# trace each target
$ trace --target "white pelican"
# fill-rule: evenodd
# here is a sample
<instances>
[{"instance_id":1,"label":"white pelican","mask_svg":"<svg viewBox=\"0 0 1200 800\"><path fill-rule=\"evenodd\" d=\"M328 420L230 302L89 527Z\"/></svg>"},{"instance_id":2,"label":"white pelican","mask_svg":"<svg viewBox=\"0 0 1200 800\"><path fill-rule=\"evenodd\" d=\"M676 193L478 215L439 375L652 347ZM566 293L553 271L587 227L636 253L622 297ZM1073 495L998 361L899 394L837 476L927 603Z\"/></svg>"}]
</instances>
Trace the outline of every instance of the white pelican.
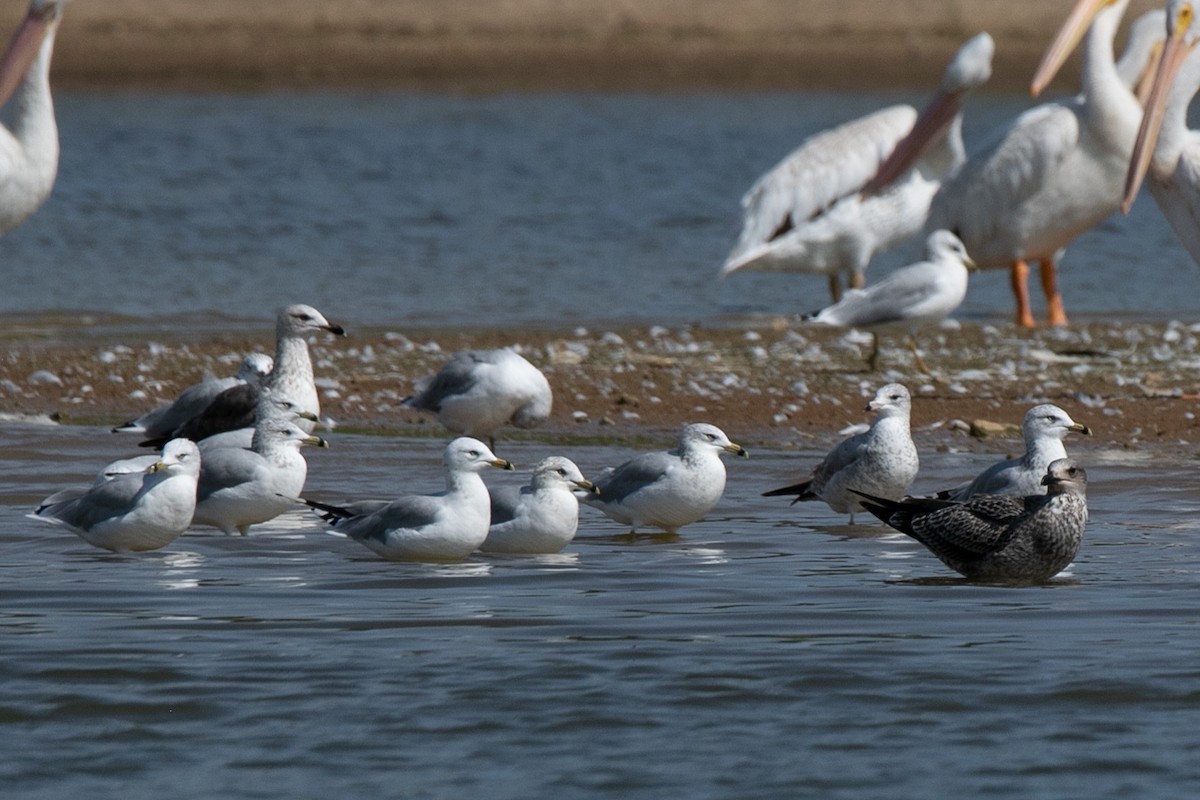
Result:
<instances>
[{"instance_id":1,"label":"white pelican","mask_svg":"<svg viewBox=\"0 0 1200 800\"><path fill-rule=\"evenodd\" d=\"M998 131L990 144L971 156L955 174L945 180L932 202L926 230L945 228L955 231L981 268L1010 268L1017 305L1017 322L1024 327L1034 326L1027 285L1029 261L1039 261L1050 325L1066 325L1067 319L1057 285L1057 258L1070 241L1119 208L1125 171L1141 117L1141 105L1115 69L1112 42L1129 0L1080 0L1042 61L1034 80L1034 94L1040 92L1086 31L1081 96L1032 108ZM915 144L892 155L902 166L916 159Z\"/></svg>"},{"instance_id":2,"label":"white pelican","mask_svg":"<svg viewBox=\"0 0 1200 800\"><path fill-rule=\"evenodd\" d=\"M737 270L827 273L834 302L841 296L839 273L850 272L849 284L861 289L868 263L876 252L890 248L921 231L931 199L942 178L966 158L961 136L961 110L967 93L989 79L994 45L988 33L981 33L964 43L946 69L941 87L921 114L909 105L894 105L811 137L755 183L742 199L744 225L738 241L721 270L722 277ZM920 137L923 147L907 168L883 179L869 198L860 193L890 153L906 137Z\"/></svg>"},{"instance_id":3,"label":"white pelican","mask_svg":"<svg viewBox=\"0 0 1200 800\"><path fill-rule=\"evenodd\" d=\"M49 72L55 36L67 0L32 0L27 13L0 62L0 105L5 105L6 125L0 125L0 234L13 229L38 208L50 194L56 177L59 155L58 133L49 83Z\"/></svg>"},{"instance_id":4,"label":"white pelican","mask_svg":"<svg viewBox=\"0 0 1200 800\"><path fill-rule=\"evenodd\" d=\"M1200 133L1187 128L1188 106L1200 87L1200 49L1195 47L1200 38L1200 27L1196 23L1197 4L1191 0L1171 0L1168 5L1166 28L1167 36L1162 58L1146 106L1146 112L1131 159L1122 208L1127 214L1133 203L1142 179L1147 178L1149 191L1181 241L1196 262L1200 265Z\"/></svg>"}]
</instances>

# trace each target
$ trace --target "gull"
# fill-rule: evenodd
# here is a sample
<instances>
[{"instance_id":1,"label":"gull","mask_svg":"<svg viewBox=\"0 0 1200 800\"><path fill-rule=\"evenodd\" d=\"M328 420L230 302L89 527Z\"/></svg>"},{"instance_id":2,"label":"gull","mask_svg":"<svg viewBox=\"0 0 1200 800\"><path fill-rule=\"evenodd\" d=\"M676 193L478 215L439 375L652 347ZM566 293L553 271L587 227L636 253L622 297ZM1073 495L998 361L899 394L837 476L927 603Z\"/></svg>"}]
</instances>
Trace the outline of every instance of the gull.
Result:
<instances>
[{"instance_id":1,"label":"gull","mask_svg":"<svg viewBox=\"0 0 1200 800\"><path fill-rule=\"evenodd\" d=\"M250 383L261 384L273 367L273 360L264 353L251 353L243 358L235 375L222 378L208 378L184 389L172 403L163 404L140 416L112 429L113 433L139 433L150 439L172 438L171 433L204 411L221 394L234 387Z\"/></svg>"},{"instance_id":2,"label":"gull","mask_svg":"<svg viewBox=\"0 0 1200 800\"><path fill-rule=\"evenodd\" d=\"M536 465L529 485L519 488L512 486L491 490L491 521L487 537L480 549L486 552L534 554L557 553L574 538L578 527L579 502L574 490L595 492L595 485L584 478L577 465L567 458L554 456L544 459Z\"/></svg>"},{"instance_id":3,"label":"gull","mask_svg":"<svg viewBox=\"0 0 1200 800\"><path fill-rule=\"evenodd\" d=\"M854 523L854 514L864 508L854 490L892 499L903 497L918 473L919 458L910 430L911 396L906 386L894 383L879 388L865 410L877 414L869 429L845 439L835 447L813 471L811 478L800 483L765 492L763 496L797 495L792 502L820 500L828 504L833 511L850 514L850 524Z\"/></svg>"},{"instance_id":4,"label":"gull","mask_svg":"<svg viewBox=\"0 0 1200 800\"><path fill-rule=\"evenodd\" d=\"M295 304L278 310L276 322L276 345L274 359L274 368L268 377L265 385L285 397L297 403L301 410L308 412L320 419L320 406L308 344L308 336L317 331L326 331L338 336L346 336L344 328L329 322L319 311L309 305ZM315 423L304 419L296 422L301 428L310 433L315 429Z\"/></svg>"},{"instance_id":5,"label":"gull","mask_svg":"<svg viewBox=\"0 0 1200 800\"><path fill-rule=\"evenodd\" d=\"M403 402L406 407L434 413L442 425L454 433L487 439L494 448L494 431L507 423L526 430L541 424L550 416L553 393L544 375L526 359L510 348L489 350L466 350L455 353L436 375L423 379L416 387L417 393Z\"/></svg>"},{"instance_id":6,"label":"gull","mask_svg":"<svg viewBox=\"0 0 1200 800\"><path fill-rule=\"evenodd\" d=\"M271 520L285 511L302 491L307 475L307 463L298 448L305 443L327 448L326 441L298 427L294 414L271 402L260 402L261 412L257 420L250 448L234 446L202 446L203 464L199 477L194 523L215 527L230 535L236 532L246 536L251 525Z\"/></svg>"},{"instance_id":7,"label":"gull","mask_svg":"<svg viewBox=\"0 0 1200 800\"><path fill-rule=\"evenodd\" d=\"M840 274L846 272L852 287L862 288L866 268L875 253L887 250L922 231L932 198L942 180L966 159L961 135L962 107L969 92L989 80L994 44L988 33L980 33L964 43L947 66L939 90L920 114L908 104L890 106L812 136L757 181L743 197L743 227L737 244L721 269L722 277L737 270L827 273L833 301L841 299ZM892 151L912 138L923 142L915 162L887 175L875 173Z\"/></svg>"},{"instance_id":8,"label":"gull","mask_svg":"<svg viewBox=\"0 0 1200 800\"><path fill-rule=\"evenodd\" d=\"M459 561L480 547L487 537L490 515L489 492L479 473L489 467L513 470L511 463L494 455L486 445L474 438L460 436L449 443L444 452L443 463L446 474L446 490L430 495L405 495L391 501L366 501L338 506L300 498L301 502L323 513L322 517L338 532L346 535L388 560L439 561Z\"/></svg>"},{"instance_id":9,"label":"gull","mask_svg":"<svg viewBox=\"0 0 1200 800\"><path fill-rule=\"evenodd\" d=\"M921 542L946 565L970 579L995 582L1038 583L1046 581L1067 567L1079 550L1088 516L1086 500L1086 473L1073 459L1065 458L1051 462L1042 481L1046 493L1020 497L1004 495L979 495L961 502L931 498L908 498L898 501L862 494L864 507L887 524Z\"/></svg>"},{"instance_id":10,"label":"gull","mask_svg":"<svg viewBox=\"0 0 1200 800\"><path fill-rule=\"evenodd\" d=\"M1022 457L1004 460L989 467L970 482L936 494L939 499L964 500L977 495L1004 495L1020 497L1045 493L1044 477L1050 463L1068 457L1062 440L1069 433L1091 434L1091 430L1085 425L1075 422L1064 410L1053 404L1042 404L1029 409L1023 418L1022 431L1026 450Z\"/></svg>"},{"instance_id":11,"label":"gull","mask_svg":"<svg viewBox=\"0 0 1200 800\"><path fill-rule=\"evenodd\" d=\"M848 291L841 301L801 318L805 323L866 329L872 332L873 344L869 360L870 370L876 370L878 358L878 331L901 330L906 332L909 345L921 371L929 372L917 349L914 333L917 329L941 322L960 306L966 294L969 271L976 267L962 243L954 234L946 230L936 230L927 237L925 260L897 269L878 282L864 289Z\"/></svg>"},{"instance_id":12,"label":"gull","mask_svg":"<svg viewBox=\"0 0 1200 800\"><path fill-rule=\"evenodd\" d=\"M725 452L748 458L745 448L730 441L723 431L709 423L694 423L683 426L676 449L666 452L642 454L604 473L595 483L595 492L583 498L583 502L598 509L617 522L632 526L634 533L641 526L658 528L673 535L684 525L697 521L710 511L722 496L726 480L726 469L719 455Z\"/></svg>"},{"instance_id":13,"label":"gull","mask_svg":"<svg viewBox=\"0 0 1200 800\"><path fill-rule=\"evenodd\" d=\"M160 456L142 470L116 473L86 488L64 490L48 497L28 516L67 528L94 546L116 552L155 550L166 546L187 529L192 520L196 502L197 479L201 468L201 457L196 445L188 440L177 439L167 443Z\"/></svg>"}]
</instances>

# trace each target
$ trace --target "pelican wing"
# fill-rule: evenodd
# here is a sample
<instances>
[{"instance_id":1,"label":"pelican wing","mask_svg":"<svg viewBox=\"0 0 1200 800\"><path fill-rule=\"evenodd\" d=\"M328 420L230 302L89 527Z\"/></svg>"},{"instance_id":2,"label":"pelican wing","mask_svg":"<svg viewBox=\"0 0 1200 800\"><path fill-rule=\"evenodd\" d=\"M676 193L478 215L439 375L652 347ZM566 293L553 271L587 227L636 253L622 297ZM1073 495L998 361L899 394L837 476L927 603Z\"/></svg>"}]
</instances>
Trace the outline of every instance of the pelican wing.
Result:
<instances>
[{"instance_id":1,"label":"pelican wing","mask_svg":"<svg viewBox=\"0 0 1200 800\"><path fill-rule=\"evenodd\" d=\"M857 193L872 178L898 142L910 131L917 116L916 110L907 104L889 107L810 137L772 169L759 178L741 200L744 211L743 228L737 244L729 258L731 262L750 249L763 244L823 213L841 198Z\"/></svg>"}]
</instances>

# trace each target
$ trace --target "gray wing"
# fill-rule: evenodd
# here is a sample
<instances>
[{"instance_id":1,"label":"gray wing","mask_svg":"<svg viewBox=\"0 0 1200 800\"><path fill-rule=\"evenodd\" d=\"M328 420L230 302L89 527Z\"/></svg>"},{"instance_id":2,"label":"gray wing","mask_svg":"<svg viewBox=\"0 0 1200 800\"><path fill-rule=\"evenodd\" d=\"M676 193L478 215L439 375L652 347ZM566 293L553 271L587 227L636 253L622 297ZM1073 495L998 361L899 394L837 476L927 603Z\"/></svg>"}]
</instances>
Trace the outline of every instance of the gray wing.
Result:
<instances>
[{"instance_id":1,"label":"gray wing","mask_svg":"<svg viewBox=\"0 0 1200 800\"><path fill-rule=\"evenodd\" d=\"M815 321L850 327L869 327L904 321L910 318L914 310L922 307L928 300L939 292L938 276L936 266L929 262L920 262L899 269L866 289L848 292L840 302L815 314Z\"/></svg>"},{"instance_id":2,"label":"gray wing","mask_svg":"<svg viewBox=\"0 0 1200 800\"><path fill-rule=\"evenodd\" d=\"M855 463L862 455L866 448L869 432L856 434L842 441L827 454L825 458L814 470L813 474L811 491L818 492L829 480L833 476Z\"/></svg>"},{"instance_id":3,"label":"gray wing","mask_svg":"<svg viewBox=\"0 0 1200 800\"><path fill-rule=\"evenodd\" d=\"M459 351L425 385L421 385L416 395L403 401L407 407L436 412L440 411L441 404L448 397L464 394L472 388L476 380L474 373L475 368L486 361L486 351Z\"/></svg>"},{"instance_id":4,"label":"gray wing","mask_svg":"<svg viewBox=\"0 0 1200 800\"><path fill-rule=\"evenodd\" d=\"M51 496L34 512L39 516L51 517L80 530L88 530L105 520L125 514L133 508L143 485L143 475L136 473L115 475L113 479L98 484L81 493L76 490L67 490Z\"/></svg>"},{"instance_id":5,"label":"gray wing","mask_svg":"<svg viewBox=\"0 0 1200 800\"><path fill-rule=\"evenodd\" d=\"M255 471L264 461L263 457L251 450L232 447L211 448L202 453L201 468L197 490L197 500L202 501L217 491L234 487L251 480L255 477Z\"/></svg>"},{"instance_id":6,"label":"gray wing","mask_svg":"<svg viewBox=\"0 0 1200 800\"><path fill-rule=\"evenodd\" d=\"M349 518L336 524L336 529L356 539L365 539L369 538L384 541L388 532L397 529L418 529L433 522L444 506L444 500L441 496L421 495L413 495L398 498L366 516Z\"/></svg>"},{"instance_id":7,"label":"gray wing","mask_svg":"<svg viewBox=\"0 0 1200 800\"><path fill-rule=\"evenodd\" d=\"M531 493L528 487L504 486L490 490L491 506L491 526L510 521L515 518L516 511L523 499Z\"/></svg>"},{"instance_id":8,"label":"gray wing","mask_svg":"<svg viewBox=\"0 0 1200 800\"><path fill-rule=\"evenodd\" d=\"M629 460L597 481L598 497L594 498L602 503L613 502L621 502L632 494L662 479L679 458L667 453L648 453Z\"/></svg>"},{"instance_id":9,"label":"gray wing","mask_svg":"<svg viewBox=\"0 0 1200 800\"><path fill-rule=\"evenodd\" d=\"M203 381L187 388L159 415L148 424L143 424L147 438L157 438L169 435L174 429L202 411L219 393L241 382L237 378L228 377Z\"/></svg>"},{"instance_id":10,"label":"gray wing","mask_svg":"<svg viewBox=\"0 0 1200 800\"><path fill-rule=\"evenodd\" d=\"M219 393L203 411L177 428L171 438L187 438L197 442L215 434L253 426L261 389L253 384L243 383Z\"/></svg>"}]
</instances>

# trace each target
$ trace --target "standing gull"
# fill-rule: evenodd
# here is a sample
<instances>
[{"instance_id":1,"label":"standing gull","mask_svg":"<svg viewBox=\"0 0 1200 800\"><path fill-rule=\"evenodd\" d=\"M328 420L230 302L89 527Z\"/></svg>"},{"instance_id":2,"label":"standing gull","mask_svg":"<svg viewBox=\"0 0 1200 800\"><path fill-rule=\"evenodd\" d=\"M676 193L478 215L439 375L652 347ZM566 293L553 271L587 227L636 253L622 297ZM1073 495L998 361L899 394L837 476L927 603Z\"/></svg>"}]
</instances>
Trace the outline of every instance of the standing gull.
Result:
<instances>
[{"instance_id":1,"label":"standing gull","mask_svg":"<svg viewBox=\"0 0 1200 800\"><path fill-rule=\"evenodd\" d=\"M299 449L303 443L327 447L326 442L297 426L294 414L269 401L259 404L265 412L258 416L250 449L234 446L210 446L202 448L203 462L198 485L194 523L213 526L228 534L238 533L246 535L251 525L271 520L285 511L302 491L307 475L307 464Z\"/></svg>"},{"instance_id":2,"label":"standing gull","mask_svg":"<svg viewBox=\"0 0 1200 800\"><path fill-rule=\"evenodd\" d=\"M878 331L899 330L906 332L908 342L920 369L929 372L917 349L913 333L917 329L941 322L960 305L965 297L969 272L975 265L962 243L952 232L938 229L930 234L926 243L926 260L897 269L878 282L862 290L850 290L841 301L802 318L807 323L868 329L872 332L873 344L869 360L871 371L876 369L878 358Z\"/></svg>"},{"instance_id":3,"label":"standing gull","mask_svg":"<svg viewBox=\"0 0 1200 800\"><path fill-rule=\"evenodd\" d=\"M85 489L68 489L50 496L29 516L65 527L92 545L116 552L153 550L163 547L179 536L191 523L196 503L197 478L201 467L201 458L197 446L188 440L171 440L164 448L160 458L141 470L116 473L106 477L104 471L93 485Z\"/></svg>"},{"instance_id":4,"label":"standing gull","mask_svg":"<svg viewBox=\"0 0 1200 800\"><path fill-rule=\"evenodd\" d=\"M632 526L634 532L641 526L655 527L674 535L681 526L697 521L710 511L722 496L726 480L726 471L720 455L726 452L748 458L745 448L730 441L724 432L711 424L695 423L683 426L676 449L666 452L642 454L604 473L595 483L595 493L584 498L583 502L596 508L618 522Z\"/></svg>"},{"instance_id":5,"label":"standing gull","mask_svg":"<svg viewBox=\"0 0 1200 800\"><path fill-rule=\"evenodd\" d=\"M330 323L316 308L302 304L286 306L278 312L276 324L276 346L273 369L265 384L280 395L297 403L301 409L319 418L320 406L308 344L308 336L317 331L326 331L339 336L345 336L345 331L341 326ZM311 433L316 424L303 419L297 422L305 431Z\"/></svg>"},{"instance_id":6,"label":"standing gull","mask_svg":"<svg viewBox=\"0 0 1200 800\"><path fill-rule=\"evenodd\" d=\"M990 35L981 32L963 45L946 68L940 89L920 114L909 105L894 105L812 136L756 182L742 199L743 227L737 244L721 269L722 277L736 271L791 271L827 274L834 303L841 298L840 274L848 273L851 286L862 288L866 268L875 253L889 249L920 232L940 181L966 158L961 136L962 107L968 93L989 79L994 45ZM872 181L871 195L864 194L868 181L894 148L911 136L924 142L916 163Z\"/></svg>"},{"instance_id":7,"label":"standing gull","mask_svg":"<svg viewBox=\"0 0 1200 800\"><path fill-rule=\"evenodd\" d=\"M0 62L0 105L4 105L9 119L7 127L0 126L0 234L12 230L41 206L50 194L56 178L59 159L59 139L49 80L50 66L56 34L67 0L32 0L26 15Z\"/></svg>"},{"instance_id":8,"label":"standing gull","mask_svg":"<svg viewBox=\"0 0 1200 800\"><path fill-rule=\"evenodd\" d=\"M864 508L855 490L893 499L903 497L918 472L919 458L910 430L911 397L907 388L900 384L889 384L880 388L865 409L876 413L875 419L867 431L853 435L836 446L814 470L809 480L766 492L764 496L797 495L792 502L822 500L836 512L849 514L853 525L855 512Z\"/></svg>"},{"instance_id":9,"label":"standing gull","mask_svg":"<svg viewBox=\"0 0 1200 800\"><path fill-rule=\"evenodd\" d=\"M494 432L506 423L526 430L541 424L550 416L552 402L551 387L542 372L513 350L505 348L490 350L467 350L456 352L437 374L418 382L416 394L403 402L406 407L435 413L440 423L453 433L488 439L494 448Z\"/></svg>"},{"instance_id":10,"label":"standing gull","mask_svg":"<svg viewBox=\"0 0 1200 800\"><path fill-rule=\"evenodd\" d=\"M486 540L480 549L487 552L532 554L557 553L574 538L578 527L579 503L575 490L594 492L597 488L582 475L577 465L564 457L552 456L541 461L535 468L529 486L518 488L512 485L491 490L491 521Z\"/></svg>"},{"instance_id":11,"label":"standing gull","mask_svg":"<svg viewBox=\"0 0 1200 800\"><path fill-rule=\"evenodd\" d=\"M512 463L495 456L487 446L474 438L460 437L451 441L444 451L443 462L446 473L446 490L438 494L402 496L392 501L368 501L340 506L302 499L305 504L323 513L322 517L336 529L388 560L441 561L461 560L480 547L487 537L490 515L489 492L479 473L489 467L512 470Z\"/></svg>"},{"instance_id":12,"label":"standing gull","mask_svg":"<svg viewBox=\"0 0 1200 800\"><path fill-rule=\"evenodd\" d=\"M1022 426L1025 452L1021 457L1004 460L989 467L970 482L949 490L938 493L937 498L962 501L977 495L1004 495L1021 497L1045 493L1044 477L1051 462L1068 457L1062 439L1069 433L1092 434L1087 426L1075 422L1064 410L1053 404L1041 404L1030 409L1025 415Z\"/></svg>"},{"instance_id":13,"label":"standing gull","mask_svg":"<svg viewBox=\"0 0 1200 800\"><path fill-rule=\"evenodd\" d=\"M161 405L134 419L112 429L113 433L140 433L149 439L172 438L171 433L192 418L202 413L217 397L230 388L249 383L261 384L273 367L273 360L264 353L251 353L243 358L235 375L222 378L211 377L186 387L172 402Z\"/></svg>"},{"instance_id":14,"label":"standing gull","mask_svg":"<svg viewBox=\"0 0 1200 800\"><path fill-rule=\"evenodd\" d=\"M1043 481L1046 493L1023 497L978 495L964 502L924 498L908 498L898 501L862 494L865 508L889 525L922 543L946 565L973 580L1003 582L1036 583L1048 580L1069 565L1080 547L1088 516L1086 500L1086 472L1070 458L1051 462Z\"/></svg>"}]
</instances>

